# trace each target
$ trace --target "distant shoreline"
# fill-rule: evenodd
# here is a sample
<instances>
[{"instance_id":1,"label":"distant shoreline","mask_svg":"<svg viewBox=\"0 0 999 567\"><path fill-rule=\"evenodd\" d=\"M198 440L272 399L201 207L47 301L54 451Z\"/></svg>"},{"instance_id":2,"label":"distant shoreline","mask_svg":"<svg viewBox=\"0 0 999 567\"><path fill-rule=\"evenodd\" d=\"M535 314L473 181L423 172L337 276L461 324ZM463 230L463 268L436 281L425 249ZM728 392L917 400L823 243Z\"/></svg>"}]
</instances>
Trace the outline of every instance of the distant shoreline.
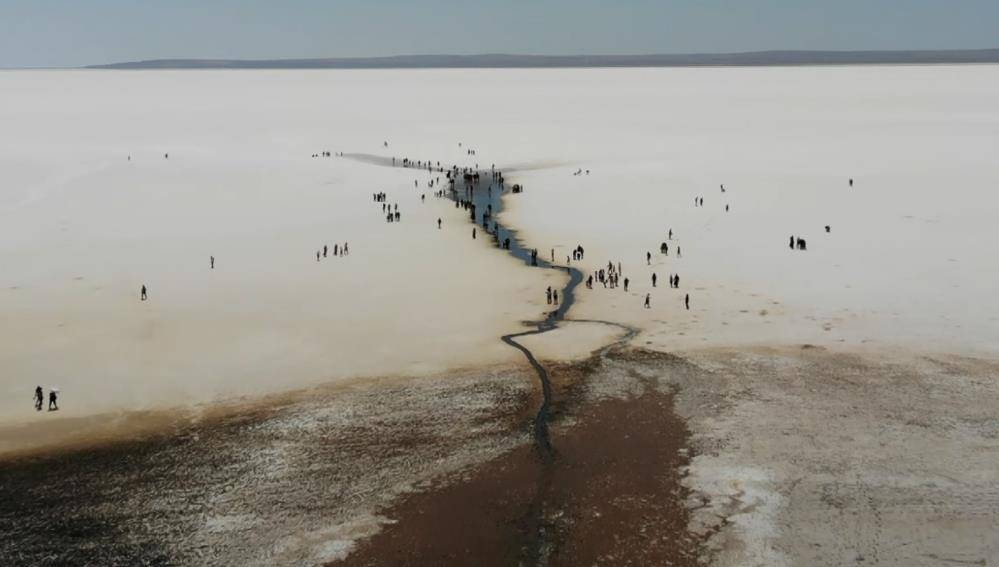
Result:
<instances>
[{"instance_id":1,"label":"distant shoreline","mask_svg":"<svg viewBox=\"0 0 999 567\"><path fill-rule=\"evenodd\" d=\"M649 67L749 67L774 66L888 65L999 63L999 49L976 49L968 50L841 51L765 51L711 54L579 55L561 56L493 54L471 55L408 55L381 57L283 59L256 60L246 59L161 59L113 63L82 67L89 69L425 69L448 68L626 68Z\"/></svg>"}]
</instances>

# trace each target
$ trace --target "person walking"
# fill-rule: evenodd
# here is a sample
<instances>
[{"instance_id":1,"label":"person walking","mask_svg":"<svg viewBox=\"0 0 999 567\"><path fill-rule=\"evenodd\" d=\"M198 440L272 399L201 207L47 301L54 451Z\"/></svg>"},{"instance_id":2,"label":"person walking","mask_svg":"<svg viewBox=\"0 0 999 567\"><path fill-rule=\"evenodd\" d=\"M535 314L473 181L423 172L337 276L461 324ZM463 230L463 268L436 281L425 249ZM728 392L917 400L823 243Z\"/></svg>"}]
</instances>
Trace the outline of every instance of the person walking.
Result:
<instances>
[{"instance_id":1,"label":"person walking","mask_svg":"<svg viewBox=\"0 0 999 567\"><path fill-rule=\"evenodd\" d=\"M648 309L650 308L650 294L647 293L645 298L644 305L645 308Z\"/></svg>"},{"instance_id":2,"label":"person walking","mask_svg":"<svg viewBox=\"0 0 999 567\"><path fill-rule=\"evenodd\" d=\"M57 403L57 395L58 391L56 388L52 388L49 394L49 398L48 411L55 411L59 409Z\"/></svg>"},{"instance_id":3,"label":"person walking","mask_svg":"<svg viewBox=\"0 0 999 567\"><path fill-rule=\"evenodd\" d=\"M210 257L210 269L214 269L214 267L215 259L213 255L211 256Z\"/></svg>"},{"instance_id":4,"label":"person walking","mask_svg":"<svg viewBox=\"0 0 999 567\"><path fill-rule=\"evenodd\" d=\"M147 289L144 283L141 287L140 294L140 300L142 301L146 301L147 299Z\"/></svg>"},{"instance_id":5,"label":"person walking","mask_svg":"<svg viewBox=\"0 0 999 567\"><path fill-rule=\"evenodd\" d=\"M36 411L41 411L43 406L44 398L43 390L41 386L36 386L34 394L34 403Z\"/></svg>"}]
</instances>

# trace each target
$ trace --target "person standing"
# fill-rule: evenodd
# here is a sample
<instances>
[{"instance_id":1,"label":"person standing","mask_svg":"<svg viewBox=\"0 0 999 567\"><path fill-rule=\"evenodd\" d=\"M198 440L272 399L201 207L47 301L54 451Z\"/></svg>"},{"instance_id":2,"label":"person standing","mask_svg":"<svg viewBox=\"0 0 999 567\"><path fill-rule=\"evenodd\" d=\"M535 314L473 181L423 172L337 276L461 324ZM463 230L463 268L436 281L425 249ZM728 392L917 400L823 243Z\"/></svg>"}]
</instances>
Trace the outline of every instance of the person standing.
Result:
<instances>
[{"instance_id":1,"label":"person standing","mask_svg":"<svg viewBox=\"0 0 999 567\"><path fill-rule=\"evenodd\" d=\"M654 287L656 287L657 277L657 276L654 272L651 279L653 288Z\"/></svg>"},{"instance_id":2,"label":"person standing","mask_svg":"<svg viewBox=\"0 0 999 567\"><path fill-rule=\"evenodd\" d=\"M214 267L215 259L213 255L211 256L210 257L210 269L214 269Z\"/></svg>"},{"instance_id":3,"label":"person standing","mask_svg":"<svg viewBox=\"0 0 999 567\"><path fill-rule=\"evenodd\" d=\"M438 226L439 231L441 228L442 222L441 218L438 218L438 222L437 220Z\"/></svg>"},{"instance_id":4,"label":"person standing","mask_svg":"<svg viewBox=\"0 0 999 567\"><path fill-rule=\"evenodd\" d=\"M59 409L57 403L57 390L54 388L50 390L49 398L48 411L55 411Z\"/></svg>"},{"instance_id":5,"label":"person standing","mask_svg":"<svg viewBox=\"0 0 999 567\"><path fill-rule=\"evenodd\" d=\"M147 299L147 289L144 283L141 287L140 294L140 300L142 301L146 301Z\"/></svg>"},{"instance_id":6,"label":"person standing","mask_svg":"<svg viewBox=\"0 0 999 567\"><path fill-rule=\"evenodd\" d=\"M624 291L627 292L628 290L629 283L630 279L626 278L624 280Z\"/></svg>"},{"instance_id":7,"label":"person standing","mask_svg":"<svg viewBox=\"0 0 999 567\"><path fill-rule=\"evenodd\" d=\"M689 304L690 306L690 300L689 293L687 294L685 294L685 300L684 298L685 304L686 311L690 309Z\"/></svg>"},{"instance_id":8,"label":"person standing","mask_svg":"<svg viewBox=\"0 0 999 567\"><path fill-rule=\"evenodd\" d=\"M44 398L43 390L41 386L36 386L34 394L34 402L36 411L41 411L42 409Z\"/></svg>"},{"instance_id":9,"label":"person standing","mask_svg":"<svg viewBox=\"0 0 999 567\"><path fill-rule=\"evenodd\" d=\"M553 304L557 306L559 301L558 298L558 292L557 290L553 290L552 297L553 295Z\"/></svg>"},{"instance_id":10,"label":"person standing","mask_svg":"<svg viewBox=\"0 0 999 567\"><path fill-rule=\"evenodd\" d=\"M650 294L647 293L645 298L644 305L645 308L648 309L650 308Z\"/></svg>"}]
</instances>

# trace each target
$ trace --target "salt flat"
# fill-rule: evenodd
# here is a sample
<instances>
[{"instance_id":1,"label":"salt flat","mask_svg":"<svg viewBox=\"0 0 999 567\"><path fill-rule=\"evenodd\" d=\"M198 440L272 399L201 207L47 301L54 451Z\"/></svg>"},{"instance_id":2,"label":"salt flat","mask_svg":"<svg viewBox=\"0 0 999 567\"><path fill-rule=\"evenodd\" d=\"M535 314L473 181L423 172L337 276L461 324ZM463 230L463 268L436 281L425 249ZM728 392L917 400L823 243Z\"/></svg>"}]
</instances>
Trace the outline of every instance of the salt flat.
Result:
<instances>
[{"instance_id":1,"label":"salt flat","mask_svg":"<svg viewBox=\"0 0 999 567\"><path fill-rule=\"evenodd\" d=\"M993 353L999 337L999 307L991 292L998 244L995 191L999 170L992 155L999 132L999 67L995 66L822 68L415 71L28 71L0 73L0 114L6 129L0 144L0 239L4 423L35 417L24 400L36 383L62 387L65 415L162 406L306 385L346 376L407 373L516 359L494 338L542 312L543 290L555 277L515 268L515 262L468 238L464 215L440 202L419 203L428 175L310 155L320 151L359 151L508 169L529 190L507 200L506 223L519 228L526 243L562 258L578 243L586 248L585 270L620 261L633 289L583 293L574 317L616 320L643 328L638 343L670 348L787 341ZM369 196L380 189L401 206L403 223L388 226ZM315 263L316 248L348 240L351 256ZM681 290L650 289L651 272L681 274ZM657 253L671 227L683 259ZM791 234L808 238L809 252L787 250ZM430 230L439 215L455 233ZM150 287L150 302L136 301L143 282ZM690 292L693 311L683 312L681 296ZM218 269L208 271L208 256L217 256ZM654 266L645 266L645 250L653 251ZM640 308L647 291L654 309Z\"/></svg>"},{"instance_id":2,"label":"salt flat","mask_svg":"<svg viewBox=\"0 0 999 567\"><path fill-rule=\"evenodd\" d=\"M586 273L619 261L630 289L580 288L568 319L608 321L638 330L629 347L587 359L588 352L621 337L619 326L565 322L558 331L523 340L542 359L562 362L567 417L555 426L556 442L603 399L631 400L637 391L677 392L677 412L691 431L692 458L685 470L694 532L711 534L707 546L717 564L838 564L867 558L904 565L994 559L996 422L988 411L999 397L995 376L999 310L993 291L999 247L996 146L999 135L999 65L721 69L306 71L0 71L0 417L0 452L44 445L76 432L90 419L111 419L134 411L197 407L330 383L335 387L303 406L308 389L275 406L281 414L318 412L336 424L336 439L353 439L349 392L361 392L371 423L382 423L376 378L436 377L430 388L415 379L420 420L466 420L470 440L477 434L460 388L509 389L495 409L503 439L476 457L430 440L392 450L422 452L424 468L410 479L405 466L361 508L336 508L342 516L379 513L378 499L434 477L433 460L444 453L463 467L528 441L523 417L535 411L521 355L498 340L545 314L544 287L565 285L563 273L528 269L481 236L473 241L466 212L432 196L435 174L313 154L343 151L501 169L526 192L506 197L502 223L517 228L523 243L562 263L577 244L586 248L585 260L572 262ZM29 402L35 384L62 388L61 411L36 413ZM413 425L399 419L392 431L356 448L359 463ZM112 450L94 456L124 477L150 483ZM218 558L224 562L276 552L262 539ZM402 222L389 224L371 194L381 190L400 208ZM115 491L88 480L96 508L114 511ZM314 469L291 452L268 465L288 474ZM616 419L602 441L615 447L629 438L628 424ZM346 241L351 255L315 261L316 250ZM247 433L234 433L224 444L240 463ZM328 542L319 538L287 556L311 557ZM69 455L64 460L79 478L100 478ZM187 487L211 495L224 474ZM788 250L790 235L807 238L808 251ZM34 474L13 464L11 475L31 485ZM442 396L459 368L463 386ZM681 275L680 290L665 286L670 273ZM194 533L220 527L192 520ZM170 445L142 447L170 457ZM672 228L669 256L658 253ZM246 417L250 438L261 425ZM193 429L212 435L214 421Z\"/></svg>"}]
</instances>

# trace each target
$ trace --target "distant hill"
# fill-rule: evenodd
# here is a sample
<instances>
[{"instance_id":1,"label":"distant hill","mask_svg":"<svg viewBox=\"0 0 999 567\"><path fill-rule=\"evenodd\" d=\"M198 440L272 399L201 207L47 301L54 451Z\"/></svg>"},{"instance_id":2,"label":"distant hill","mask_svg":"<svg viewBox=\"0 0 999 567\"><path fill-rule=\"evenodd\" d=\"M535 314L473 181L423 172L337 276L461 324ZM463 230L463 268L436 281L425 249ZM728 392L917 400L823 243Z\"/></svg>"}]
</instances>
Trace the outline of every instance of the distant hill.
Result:
<instances>
[{"instance_id":1,"label":"distant hill","mask_svg":"<svg viewBox=\"0 0 999 567\"><path fill-rule=\"evenodd\" d=\"M999 63L999 49L979 49L973 50L865 51L772 51L708 54L597 55L575 55L563 56L492 54L470 55L408 55L381 57L252 60L225 59L164 59L126 62L88 66L97 69L378 69L401 68L542 68L748 66L855 65L886 64L932 64Z\"/></svg>"}]
</instances>

